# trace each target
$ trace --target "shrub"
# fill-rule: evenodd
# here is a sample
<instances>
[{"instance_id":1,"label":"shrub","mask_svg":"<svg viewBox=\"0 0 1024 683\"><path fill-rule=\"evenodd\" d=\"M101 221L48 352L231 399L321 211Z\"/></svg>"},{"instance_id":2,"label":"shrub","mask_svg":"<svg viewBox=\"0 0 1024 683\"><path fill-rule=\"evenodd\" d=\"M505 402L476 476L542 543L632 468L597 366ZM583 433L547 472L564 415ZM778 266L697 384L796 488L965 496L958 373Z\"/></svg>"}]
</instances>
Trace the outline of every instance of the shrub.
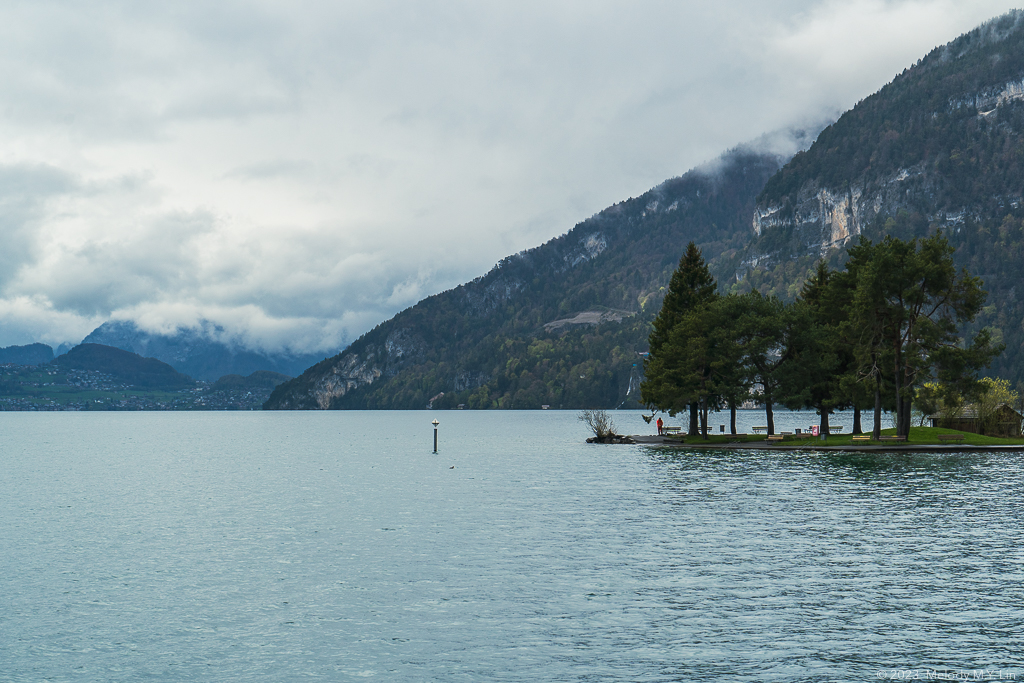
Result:
<instances>
[{"instance_id":1,"label":"shrub","mask_svg":"<svg viewBox=\"0 0 1024 683\"><path fill-rule=\"evenodd\" d=\"M614 431L615 427L609 414L603 409L595 410L584 410L578 415L578 419L586 424L594 433L599 438L603 438L614 435Z\"/></svg>"}]
</instances>

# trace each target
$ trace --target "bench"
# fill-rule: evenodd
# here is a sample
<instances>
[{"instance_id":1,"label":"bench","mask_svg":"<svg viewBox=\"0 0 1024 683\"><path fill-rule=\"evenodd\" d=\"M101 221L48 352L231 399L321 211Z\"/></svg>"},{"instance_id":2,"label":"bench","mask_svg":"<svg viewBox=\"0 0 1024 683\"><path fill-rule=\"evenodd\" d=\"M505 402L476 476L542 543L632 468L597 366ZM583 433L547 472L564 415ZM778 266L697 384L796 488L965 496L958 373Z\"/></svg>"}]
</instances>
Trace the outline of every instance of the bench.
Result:
<instances>
[{"instance_id":1,"label":"bench","mask_svg":"<svg viewBox=\"0 0 1024 683\"><path fill-rule=\"evenodd\" d=\"M780 442L785 438L781 435L769 435L771 436L767 436L766 441L769 442Z\"/></svg>"},{"instance_id":2,"label":"bench","mask_svg":"<svg viewBox=\"0 0 1024 683\"><path fill-rule=\"evenodd\" d=\"M667 435L670 434L679 434L681 431L681 427L677 426L664 426L662 430L663 434Z\"/></svg>"},{"instance_id":3,"label":"bench","mask_svg":"<svg viewBox=\"0 0 1024 683\"><path fill-rule=\"evenodd\" d=\"M754 433L757 434L767 431L767 426L755 426L751 428Z\"/></svg>"},{"instance_id":4,"label":"bench","mask_svg":"<svg viewBox=\"0 0 1024 683\"><path fill-rule=\"evenodd\" d=\"M855 442L867 442L871 440L871 435L854 435L851 439Z\"/></svg>"},{"instance_id":5,"label":"bench","mask_svg":"<svg viewBox=\"0 0 1024 683\"><path fill-rule=\"evenodd\" d=\"M964 434L939 434L938 437L939 441L954 441L963 442L966 438Z\"/></svg>"},{"instance_id":6,"label":"bench","mask_svg":"<svg viewBox=\"0 0 1024 683\"><path fill-rule=\"evenodd\" d=\"M880 441L898 441L905 442L908 438L905 436L880 436Z\"/></svg>"}]
</instances>

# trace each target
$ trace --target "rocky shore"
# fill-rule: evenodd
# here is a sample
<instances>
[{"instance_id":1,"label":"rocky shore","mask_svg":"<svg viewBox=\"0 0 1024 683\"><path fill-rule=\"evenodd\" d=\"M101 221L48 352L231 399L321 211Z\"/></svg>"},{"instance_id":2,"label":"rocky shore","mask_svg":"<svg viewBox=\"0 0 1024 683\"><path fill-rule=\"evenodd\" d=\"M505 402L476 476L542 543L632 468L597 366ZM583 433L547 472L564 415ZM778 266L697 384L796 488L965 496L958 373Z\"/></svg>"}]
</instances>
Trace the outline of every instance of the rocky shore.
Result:
<instances>
[{"instance_id":1,"label":"rocky shore","mask_svg":"<svg viewBox=\"0 0 1024 683\"><path fill-rule=\"evenodd\" d=\"M627 436L612 434L604 436L595 436L587 439L586 443L617 444L634 444L639 442L634 440L636 437Z\"/></svg>"}]
</instances>

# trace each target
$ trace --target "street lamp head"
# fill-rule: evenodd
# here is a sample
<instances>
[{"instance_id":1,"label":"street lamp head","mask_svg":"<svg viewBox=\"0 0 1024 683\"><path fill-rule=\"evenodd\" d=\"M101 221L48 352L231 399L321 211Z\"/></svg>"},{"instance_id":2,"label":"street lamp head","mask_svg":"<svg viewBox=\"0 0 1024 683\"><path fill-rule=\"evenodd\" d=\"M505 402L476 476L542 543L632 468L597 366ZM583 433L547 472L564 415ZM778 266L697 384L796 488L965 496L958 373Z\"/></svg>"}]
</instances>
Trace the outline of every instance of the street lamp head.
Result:
<instances>
[{"instance_id":1,"label":"street lamp head","mask_svg":"<svg viewBox=\"0 0 1024 683\"><path fill-rule=\"evenodd\" d=\"M440 422L436 419L435 418L432 422L432 424L434 425L435 429L439 423Z\"/></svg>"}]
</instances>

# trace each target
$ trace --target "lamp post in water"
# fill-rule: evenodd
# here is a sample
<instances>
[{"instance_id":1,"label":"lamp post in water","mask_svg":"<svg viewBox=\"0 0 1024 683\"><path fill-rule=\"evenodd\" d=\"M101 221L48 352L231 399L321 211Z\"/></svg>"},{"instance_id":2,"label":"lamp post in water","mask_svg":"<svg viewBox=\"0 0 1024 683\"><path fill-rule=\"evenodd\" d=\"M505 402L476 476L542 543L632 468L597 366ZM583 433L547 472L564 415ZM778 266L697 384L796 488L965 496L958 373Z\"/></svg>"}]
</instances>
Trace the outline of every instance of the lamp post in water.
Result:
<instances>
[{"instance_id":1,"label":"lamp post in water","mask_svg":"<svg viewBox=\"0 0 1024 683\"><path fill-rule=\"evenodd\" d=\"M434 429L434 447L433 451L436 455L437 452L438 436L437 428L438 429L439 422L436 418L432 422Z\"/></svg>"}]
</instances>

